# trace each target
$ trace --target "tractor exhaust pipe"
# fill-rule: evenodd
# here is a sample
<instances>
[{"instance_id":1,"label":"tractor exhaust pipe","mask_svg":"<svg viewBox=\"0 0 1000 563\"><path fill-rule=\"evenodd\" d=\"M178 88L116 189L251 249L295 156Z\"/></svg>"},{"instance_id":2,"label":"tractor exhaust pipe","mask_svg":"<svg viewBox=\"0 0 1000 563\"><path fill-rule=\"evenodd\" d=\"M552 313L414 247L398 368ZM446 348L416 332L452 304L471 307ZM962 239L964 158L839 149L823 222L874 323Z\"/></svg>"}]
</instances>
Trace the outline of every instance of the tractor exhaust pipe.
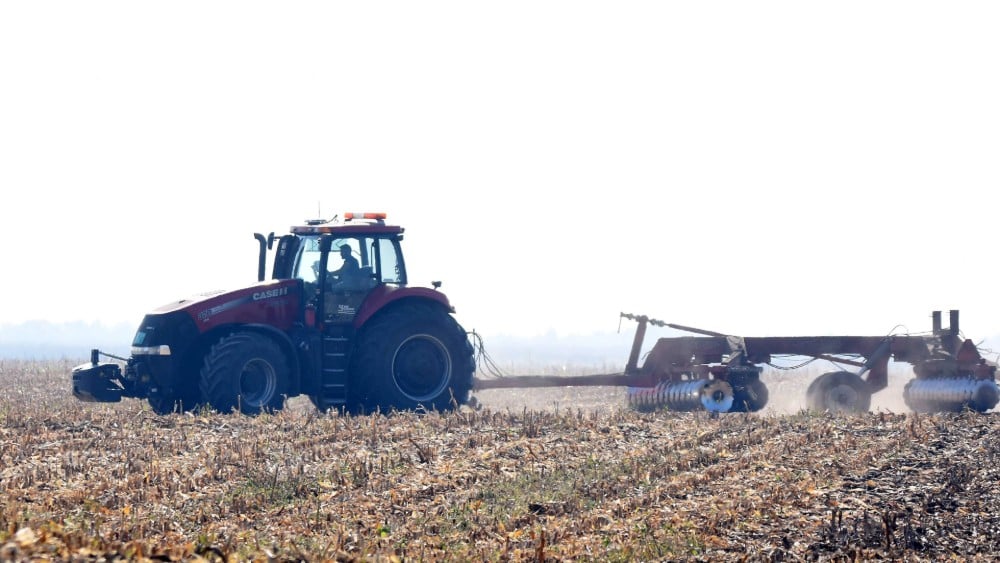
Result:
<instances>
[{"instance_id":1,"label":"tractor exhaust pipe","mask_svg":"<svg viewBox=\"0 0 1000 563\"><path fill-rule=\"evenodd\" d=\"M274 233L272 232L265 237L262 233L255 233L254 237L259 243L260 247L259 251L258 270L257 281L264 281L265 277L267 252L273 245L274 237Z\"/></svg>"}]
</instances>

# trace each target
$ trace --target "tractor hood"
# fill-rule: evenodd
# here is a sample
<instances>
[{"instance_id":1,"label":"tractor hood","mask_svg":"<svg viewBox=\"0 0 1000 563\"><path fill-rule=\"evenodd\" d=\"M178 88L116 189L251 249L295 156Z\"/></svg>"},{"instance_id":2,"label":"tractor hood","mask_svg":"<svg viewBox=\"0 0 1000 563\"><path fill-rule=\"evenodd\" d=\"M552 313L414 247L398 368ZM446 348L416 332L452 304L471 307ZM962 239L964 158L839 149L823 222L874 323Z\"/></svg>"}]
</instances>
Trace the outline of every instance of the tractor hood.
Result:
<instances>
[{"instance_id":1,"label":"tractor hood","mask_svg":"<svg viewBox=\"0 0 1000 563\"><path fill-rule=\"evenodd\" d=\"M151 313L156 314L165 314L174 312L184 310L205 302L219 296L224 296L242 292L243 290L217 290L193 295L176 301L172 301L154 309Z\"/></svg>"},{"instance_id":2,"label":"tractor hood","mask_svg":"<svg viewBox=\"0 0 1000 563\"><path fill-rule=\"evenodd\" d=\"M183 311L196 323L200 333L221 325L236 323L264 323L280 328L287 328L300 317L302 285L299 279L263 281L247 287L234 290L209 292L168 303L154 310L151 315L166 315Z\"/></svg>"}]
</instances>

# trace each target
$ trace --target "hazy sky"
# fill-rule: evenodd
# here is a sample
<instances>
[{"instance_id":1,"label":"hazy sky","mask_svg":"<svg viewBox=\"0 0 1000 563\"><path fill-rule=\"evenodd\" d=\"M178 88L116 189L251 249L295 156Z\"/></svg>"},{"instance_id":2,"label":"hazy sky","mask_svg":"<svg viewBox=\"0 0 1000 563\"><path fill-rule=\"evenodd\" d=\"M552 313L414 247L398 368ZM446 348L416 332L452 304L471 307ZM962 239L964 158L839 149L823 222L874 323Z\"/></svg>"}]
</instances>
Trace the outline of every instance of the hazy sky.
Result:
<instances>
[{"instance_id":1,"label":"hazy sky","mask_svg":"<svg viewBox=\"0 0 1000 563\"><path fill-rule=\"evenodd\" d=\"M961 309L964 333L976 339L1000 333L996 247L1000 164L1000 2L585 2L210 2L192 2L3 2L0 7L0 219L5 239L0 325L38 319L137 323L148 309L196 292L237 287L256 280L256 232L283 232L303 219L358 210L384 211L405 228L411 283L442 280L464 326L488 334L586 333L617 329L620 311L744 335L873 334L929 330L931 310Z\"/></svg>"}]
</instances>

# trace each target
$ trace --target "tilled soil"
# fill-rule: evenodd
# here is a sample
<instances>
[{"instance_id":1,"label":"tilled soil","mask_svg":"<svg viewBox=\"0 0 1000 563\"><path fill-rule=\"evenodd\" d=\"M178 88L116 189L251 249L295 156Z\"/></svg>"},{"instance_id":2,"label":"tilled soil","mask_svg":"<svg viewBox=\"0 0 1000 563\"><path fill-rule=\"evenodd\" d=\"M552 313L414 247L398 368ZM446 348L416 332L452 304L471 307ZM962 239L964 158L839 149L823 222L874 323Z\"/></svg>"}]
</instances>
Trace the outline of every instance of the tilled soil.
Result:
<instances>
[{"instance_id":1,"label":"tilled soil","mask_svg":"<svg viewBox=\"0 0 1000 563\"><path fill-rule=\"evenodd\" d=\"M623 408L622 390L601 388L479 393L480 411L350 417L316 413L306 400L294 399L282 413L253 418L202 412L158 417L138 400L106 405L81 404L68 395L68 362L4 362L0 371L0 560L159 560L483 560L716 561L993 560L1000 549L1000 457L994 436L999 425L994 413L917 415L885 408L857 417L773 410L713 418L704 413L636 413Z\"/></svg>"}]
</instances>

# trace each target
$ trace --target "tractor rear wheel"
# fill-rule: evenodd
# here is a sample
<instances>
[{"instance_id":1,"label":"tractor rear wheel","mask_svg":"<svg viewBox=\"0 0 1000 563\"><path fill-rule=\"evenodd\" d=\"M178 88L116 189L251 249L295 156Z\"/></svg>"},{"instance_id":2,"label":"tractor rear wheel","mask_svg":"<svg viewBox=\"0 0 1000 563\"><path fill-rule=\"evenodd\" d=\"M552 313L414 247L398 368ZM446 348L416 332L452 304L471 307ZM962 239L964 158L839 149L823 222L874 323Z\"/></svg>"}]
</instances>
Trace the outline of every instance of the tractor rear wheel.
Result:
<instances>
[{"instance_id":1,"label":"tractor rear wheel","mask_svg":"<svg viewBox=\"0 0 1000 563\"><path fill-rule=\"evenodd\" d=\"M358 335L356 351L353 357L351 386L357 390L349 400L355 408L360 407L369 412L380 411L425 409L430 410L449 410L467 402L475 369L474 352L465 331L441 305L426 303L407 303L384 312L367 324Z\"/></svg>"},{"instance_id":2,"label":"tractor rear wheel","mask_svg":"<svg viewBox=\"0 0 1000 563\"><path fill-rule=\"evenodd\" d=\"M201 372L200 386L203 396L213 408L225 414L236 410L248 415L256 415L265 410L276 411L282 408L287 391L289 372L287 359L277 343L272 339L260 334L249 332L239 332L223 338L213 346L205 358Z\"/></svg>"},{"instance_id":3,"label":"tractor rear wheel","mask_svg":"<svg viewBox=\"0 0 1000 563\"><path fill-rule=\"evenodd\" d=\"M845 371L825 373L812 382L808 388L806 394L808 408L812 410L838 412L852 412L857 413L866 412L870 409L871 393L867 383L856 374Z\"/></svg>"}]
</instances>

